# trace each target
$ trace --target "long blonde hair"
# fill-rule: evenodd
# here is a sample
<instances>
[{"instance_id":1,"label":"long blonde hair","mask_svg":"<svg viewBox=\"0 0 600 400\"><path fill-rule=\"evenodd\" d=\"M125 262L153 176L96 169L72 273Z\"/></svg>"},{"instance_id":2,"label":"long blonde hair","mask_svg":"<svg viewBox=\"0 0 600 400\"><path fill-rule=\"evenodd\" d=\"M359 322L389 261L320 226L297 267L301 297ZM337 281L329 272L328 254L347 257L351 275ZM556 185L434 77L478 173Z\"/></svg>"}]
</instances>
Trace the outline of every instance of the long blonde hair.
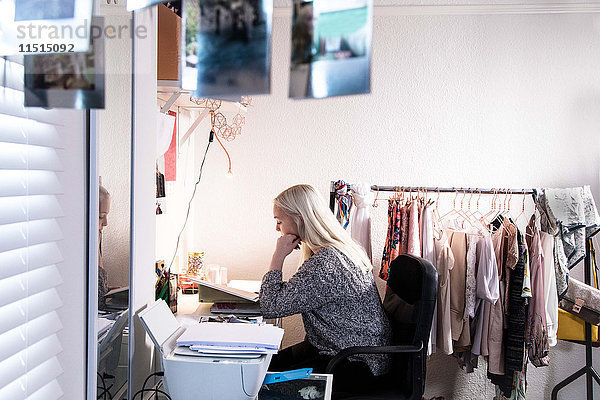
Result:
<instances>
[{"instance_id":1,"label":"long blonde hair","mask_svg":"<svg viewBox=\"0 0 600 400\"><path fill-rule=\"evenodd\" d=\"M274 205L280 208L293 219L298 228L298 233L303 244L303 254L305 259L311 256L315 250L326 247L333 247L348 257L351 261L365 272L369 272L373 269L371 262L363 248L351 238L350 234L341 226L318 192L310 185L302 184L290 187L279 194L274 200Z\"/></svg>"}]
</instances>

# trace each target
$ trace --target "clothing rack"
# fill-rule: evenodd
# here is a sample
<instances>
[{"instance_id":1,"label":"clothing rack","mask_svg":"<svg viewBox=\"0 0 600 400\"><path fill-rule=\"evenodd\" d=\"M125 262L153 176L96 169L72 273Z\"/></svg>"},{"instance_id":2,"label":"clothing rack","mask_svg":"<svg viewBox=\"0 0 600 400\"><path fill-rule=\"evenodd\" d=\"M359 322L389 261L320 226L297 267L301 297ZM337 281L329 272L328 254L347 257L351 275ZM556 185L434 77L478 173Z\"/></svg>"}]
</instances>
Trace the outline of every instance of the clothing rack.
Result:
<instances>
[{"instance_id":1,"label":"clothing rack","mask_svg":"<svg viewBox=\"0 0 600 400\"><path fill-rule=\"evenodd\" d=\"M530 195L537 196L537 191L534 189L501 189L503 188L491 189L454 187L450 188L446 187L431 187L409 186L388 186L372 185L370 190L378 192L415 192L422 191L430 193L459 193L461 192L477 194L505 194ZM333 212L335 208L336 182L331 180L330 189L330 208ZM351 184L345 183L349 186Z\"/></svg>"},{"instance_id":2,"label":"clothing rack","mask_svg":"<svg viewBox=\"0 0 600 400\"><path fill-rule=\"evenodd\" d=\"M386 186L372 185L370 190L378 192L416 192L443 193L461 193L459 192L478 194L511 194L532 195L535 201L537 194L536 189L500 189L462 188L403 186ZM593 400L593 379L600 385L600 377L593 367L591 324L585 321L585 336L586 358L585 366L560 382L553 389L551 395L551 400L557 400L558 391L567 386L583 375L586 374L586 391L587 395L586 400ZM586 238L586 255L584 261L584 274L585 284L591 285L591 251L589 243L591 236ZM335 212L336 192L336 182L331 180L330 191L330 209ZM350 183L346 183L349 188Z\"/></svg>"}]
</instances>

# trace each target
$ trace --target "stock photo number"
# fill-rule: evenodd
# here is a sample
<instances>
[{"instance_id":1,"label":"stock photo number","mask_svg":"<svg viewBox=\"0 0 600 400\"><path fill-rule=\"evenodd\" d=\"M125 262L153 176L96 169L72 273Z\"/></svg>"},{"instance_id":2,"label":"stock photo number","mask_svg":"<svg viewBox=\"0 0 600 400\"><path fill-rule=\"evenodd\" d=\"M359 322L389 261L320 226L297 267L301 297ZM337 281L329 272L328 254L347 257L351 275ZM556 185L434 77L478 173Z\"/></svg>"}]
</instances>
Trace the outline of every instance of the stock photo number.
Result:
<instances>
[{"instance_id":1,"label":"stock photo number","mask_svg":"<svg viewBox=\"0 0 600 400\"><path fill-rule=\"evenodd\" d=\"M57 53L74 52L74 44L45 44L28 43L24 44L19 44L19 53Z\"/></svg>"}]
</instances>

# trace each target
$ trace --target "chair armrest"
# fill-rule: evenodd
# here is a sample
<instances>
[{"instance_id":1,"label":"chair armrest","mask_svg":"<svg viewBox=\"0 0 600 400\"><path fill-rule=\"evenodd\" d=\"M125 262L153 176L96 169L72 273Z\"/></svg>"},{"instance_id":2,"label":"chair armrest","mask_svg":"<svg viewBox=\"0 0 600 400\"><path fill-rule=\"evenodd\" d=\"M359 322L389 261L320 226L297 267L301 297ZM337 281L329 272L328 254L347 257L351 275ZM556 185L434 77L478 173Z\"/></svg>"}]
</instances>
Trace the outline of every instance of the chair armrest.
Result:
<instances>
[{"instance_id":1,"label":"chair armrest","mask_svg":"<svg viewBox=\"0 0 600 400\"><path fill-rule=\"evenodd\" d=\"M416 345L406 345L384 346L356 346L345 348L340 351L331 359L326 368L326 373L331 373L338 363L347 358L353 355L360 354L383 354L406 353L417 353L423 350L423 344L421 341Z\"/></svg>"}]
</instances>

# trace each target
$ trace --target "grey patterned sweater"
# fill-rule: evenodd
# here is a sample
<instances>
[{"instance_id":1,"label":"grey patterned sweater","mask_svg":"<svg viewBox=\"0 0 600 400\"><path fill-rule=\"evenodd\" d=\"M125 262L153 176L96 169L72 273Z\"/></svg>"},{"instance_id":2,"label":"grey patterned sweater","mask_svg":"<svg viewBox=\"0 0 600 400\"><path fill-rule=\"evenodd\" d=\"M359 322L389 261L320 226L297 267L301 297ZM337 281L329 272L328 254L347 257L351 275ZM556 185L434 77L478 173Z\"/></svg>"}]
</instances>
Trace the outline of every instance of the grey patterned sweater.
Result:
<instances>
[{"instance_id":1,"label":"grey patterned sweater","mask_svg":"<svg viewBox=\"0 0 600 400\"><path fill-rule=\"evenodd\" d=\"M365 273L344 255L332 247L322 249L305 261L287 282L282 281L282 271L269 271L263 277L260 295L260 306L262 314L267 318L282 317L301 313L308 341L319 350L321 354L333 355L343 348L354 346L381 346L390 344L391 329L377 290L372 273ZM390 359L388 355L360 355L355 358L365 362L376 376L386 373L389 369Z\"/></svg>"}]
</instances>

